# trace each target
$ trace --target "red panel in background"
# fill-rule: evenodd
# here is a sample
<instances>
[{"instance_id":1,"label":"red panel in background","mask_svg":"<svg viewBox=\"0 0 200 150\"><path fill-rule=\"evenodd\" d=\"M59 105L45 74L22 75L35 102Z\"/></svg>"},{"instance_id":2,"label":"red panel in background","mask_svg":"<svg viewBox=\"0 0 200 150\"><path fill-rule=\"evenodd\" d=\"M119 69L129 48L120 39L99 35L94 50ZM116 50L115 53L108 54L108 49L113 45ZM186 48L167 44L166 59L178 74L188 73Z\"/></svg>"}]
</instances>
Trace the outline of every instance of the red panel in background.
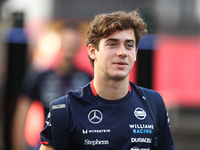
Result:
<instances>
[{"instance_id":1,"label":"red panel in background","mask_svg":"<svg viewBox=\"0 0 200 150\"><path fill-rule=\"evenodd\" d=\"M153 88L157 91L162 95L167 107L173 106L194 107L200 107L200 37L190 37L168 36L160 36L156 38L155 48L153 69L154 67L153 82Z\"/></svg>"},{"instance_id":2,"label":"red panel in background","mask_svg":"<svg viewBox=\"0 0 200 150\"><path fill-rule=\"evenodd\" d=\"M129 78L129 80L137 85L137 60L134 64L133 68L130 73Z\"/></svg>"},{"instance_id":3,"label":"red panel in background","mask_svg":"<svg viewBox=\"0 0 200 150\"><path fill-rule=\"evenodd\" d=\"M42 103L38 100L34 100L30 107L28 112L27 115L25 124L24 135L26 141L31 147L36 148L39 146L40 140L40 133L42 130L44 126L45 119L44 112L44 107Z\"/></svg>"},{"instance_id":4,"label":"red panel in background","mask_svg":"<svg viewBox=\"0 0 200 150\"><path fill-rule=\"evenodd\" d=\"M82 46L80 50L78 52L74 59L74 63L77 69L81 70L87 73L93 77L93 73L94 75L92 67L90 63L90 61L88 57L88 53L87 48L86 46Z\"/></svg>"}]
</instances>

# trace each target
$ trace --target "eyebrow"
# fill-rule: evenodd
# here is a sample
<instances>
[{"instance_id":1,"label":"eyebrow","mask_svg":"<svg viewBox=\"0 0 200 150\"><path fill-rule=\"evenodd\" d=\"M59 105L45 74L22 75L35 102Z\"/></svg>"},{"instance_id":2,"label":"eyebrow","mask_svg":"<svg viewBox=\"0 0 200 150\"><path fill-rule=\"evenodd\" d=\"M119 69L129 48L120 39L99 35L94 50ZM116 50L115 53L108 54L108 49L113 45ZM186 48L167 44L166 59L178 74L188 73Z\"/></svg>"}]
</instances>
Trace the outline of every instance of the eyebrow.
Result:
<instances>
[{"instance_id":1,"label":"eyebrow","mask_svg":"<svg viewBox=\"0 0 200 150\"><path fill-rule=\"evenodd\" d=\"M108 39L104 42L115 41L119 41L119 39L111 38ZM126 42L131 42L135 43L135 41L131 39L127 39Z\"/></svg>"}]
</instances>

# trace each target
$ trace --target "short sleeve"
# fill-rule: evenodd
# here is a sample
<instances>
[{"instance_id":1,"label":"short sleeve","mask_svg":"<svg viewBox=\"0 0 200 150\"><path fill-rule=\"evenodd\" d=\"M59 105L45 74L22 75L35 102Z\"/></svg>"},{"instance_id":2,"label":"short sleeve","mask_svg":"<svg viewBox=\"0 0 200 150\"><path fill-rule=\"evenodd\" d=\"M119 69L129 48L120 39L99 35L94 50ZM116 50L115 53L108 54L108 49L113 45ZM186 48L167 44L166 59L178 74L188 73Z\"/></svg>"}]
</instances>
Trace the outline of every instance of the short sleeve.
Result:
<instances>
[{"instance_id":1,"label":"short sleeve","mask_svg":"<svg viewBox=\"0 0 200 150\"><path fill-rule=\"evenodd\" d=\"M51 115L49 111L49 115L48 113L44 128L40 134L41 140L41 144L50 145L53 147L54 147L52 138L51 123Z\"/></svg>"}]
</instances>

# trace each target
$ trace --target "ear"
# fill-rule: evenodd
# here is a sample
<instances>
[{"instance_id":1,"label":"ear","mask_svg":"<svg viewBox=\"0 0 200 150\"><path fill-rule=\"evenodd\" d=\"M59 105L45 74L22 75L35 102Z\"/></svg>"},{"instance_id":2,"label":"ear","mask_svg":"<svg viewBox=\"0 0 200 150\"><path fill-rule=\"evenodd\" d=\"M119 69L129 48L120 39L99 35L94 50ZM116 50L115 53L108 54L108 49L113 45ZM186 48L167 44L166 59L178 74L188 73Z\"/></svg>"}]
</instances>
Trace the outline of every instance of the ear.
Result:
<instances>
[{"instance_id":1,"label":"ear","mask_svg":"<svg viewBox=\"0 0 200 150\"><path fill-rule=\"evenodd\" d=\"M93 44L89 44L87 48L88 50L88 55L89 55L91 59L95 60L96 59L95 50L96 50L94 45Z\"/></svg>"}]
</instances>

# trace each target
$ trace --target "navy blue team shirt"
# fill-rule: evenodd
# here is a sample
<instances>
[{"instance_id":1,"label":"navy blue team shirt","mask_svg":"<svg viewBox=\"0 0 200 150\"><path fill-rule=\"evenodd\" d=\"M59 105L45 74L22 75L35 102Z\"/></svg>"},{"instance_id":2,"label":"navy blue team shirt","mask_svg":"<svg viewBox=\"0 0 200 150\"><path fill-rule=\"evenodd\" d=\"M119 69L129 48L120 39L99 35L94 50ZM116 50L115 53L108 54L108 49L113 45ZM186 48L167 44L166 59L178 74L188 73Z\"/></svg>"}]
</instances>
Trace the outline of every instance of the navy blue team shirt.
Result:
<instances>
[{"instance_id":1,"label":"navy blue team shirt","mask_svg":"<svg viewBox=\"0 0 200 150\"><path fill-rule=\"evenodd\" d=\"M76 91L72 91L68 92L69 103L70 113L70 137L71 149L76 150L81 150L85 149L90 150L94 149L99 150L148 150L152 149L153 144L154 128L152 117L148 107L146 103L143 99L134 83L130 82L129 86L129 90L127 94L122 98L118 100L108 100L104 99L97 94L93 86L93 81ZM174 146L169 127L168 119L167 114L165 118L165 123L159 134L159 141L158 150L174 150ZM41 144L48 144L54 147L52 139L51 130L51 114L48 114L45 126L41 134Z\"/></svg>"}]
</instances>

